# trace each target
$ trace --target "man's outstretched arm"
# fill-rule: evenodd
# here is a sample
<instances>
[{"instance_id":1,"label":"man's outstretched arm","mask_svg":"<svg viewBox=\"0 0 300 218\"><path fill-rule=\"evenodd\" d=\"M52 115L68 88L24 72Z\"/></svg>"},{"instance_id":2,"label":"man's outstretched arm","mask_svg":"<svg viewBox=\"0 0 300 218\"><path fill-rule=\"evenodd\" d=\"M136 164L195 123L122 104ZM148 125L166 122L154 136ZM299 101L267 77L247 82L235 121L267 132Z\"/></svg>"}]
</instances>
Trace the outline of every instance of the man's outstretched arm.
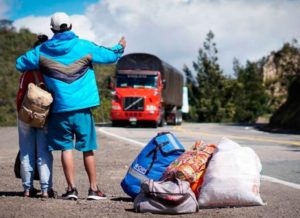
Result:
<instances>
[{"instance_id":1,"label":"man's outstretched arm","mask_svg":"<svg viewBox=\"0 0 300 218\"><path fill-rule=\"evenodd\" d=\"M92 54L92 62L99 63L113 63L117 61L121 56L123 53L126 46L126 41L124 37L123 37L119 40L118 44L111 48L107 48L102 46L93 45Z\"/></svg>"}]
</instances>

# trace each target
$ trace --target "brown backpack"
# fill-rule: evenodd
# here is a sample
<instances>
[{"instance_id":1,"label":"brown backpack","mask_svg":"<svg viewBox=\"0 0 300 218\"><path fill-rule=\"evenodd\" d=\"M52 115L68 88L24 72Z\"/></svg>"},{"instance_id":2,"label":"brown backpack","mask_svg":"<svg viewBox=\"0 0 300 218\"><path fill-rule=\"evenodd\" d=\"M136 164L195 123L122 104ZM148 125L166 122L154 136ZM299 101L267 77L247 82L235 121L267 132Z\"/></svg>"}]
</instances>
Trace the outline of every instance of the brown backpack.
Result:
<instances>
[{"instance_id":1,"label":"brown backpack","mask_svg":"<svg viewBox=\"0 0 300 218\"><path fill-rule=\"evenodd\" d=\"M41 87L45 86L44 83L40 82L36 73L37 72L33 72L34 74L35 80L35 84L31 83L29 83L27 91L25 95L20 109L18 113L18 118L32 127L39 128L43 128L45 125L49 112L51 104L53 100L51 93L50 93Z\"/></svg>"}]
</instances>

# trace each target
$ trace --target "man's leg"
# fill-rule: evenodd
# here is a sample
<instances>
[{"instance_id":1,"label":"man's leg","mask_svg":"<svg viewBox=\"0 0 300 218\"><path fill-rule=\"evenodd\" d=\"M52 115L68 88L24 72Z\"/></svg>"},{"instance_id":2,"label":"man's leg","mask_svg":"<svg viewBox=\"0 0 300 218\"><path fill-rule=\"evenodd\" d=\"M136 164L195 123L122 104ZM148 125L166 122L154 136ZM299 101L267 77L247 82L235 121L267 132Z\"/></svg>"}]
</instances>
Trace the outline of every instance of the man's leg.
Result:
<instances>
[{"instance_id":1,"label":"man's leg","mask_svg":"<svg viewBox=\"0 0 300 218\"><path fill-rule=\"evenodd\" d=\"M97 185L96 176L96 163L94 154L94 150L97 150L96 134L94 122L90 109L84 109L76 112L76 122L75 129L76 141L75 148L78 150L83 152L83 157L85 169L87 173L90 184L90 188L88 192L87 200L95 200L106 199L106 195L98 189Z\"/></svg>"},{"instance_id":2,"label":"man's leg","mask_svg":"<svg viewBox=\"0 0 300 218\"><path fill-rule=\"evenodd\" d=\"M88 152L83 152L83 156L85 168L88 175L89 180L90 184L90 188L89 190L87 199L90 200L96 200L107 199L106 195L101 191L99 189L97 186L96 177L96 168L94 152L92 151L86 151Z\"/></svg>"},{"instance_id":3,"label":"man's leg","mask_svg":"<svg viewBox=\"0 0 300 218\"><path fill-rule=\"evenodd\" d=\"M63 169L68 186L68 190L70 191L71 189L75 187L74 174L75 174L74 169L74 163L73 159L72 150L63 150L61 154L61 158Z\"/></svg>"},{"instance_id":4,"label":"man's leg","mask_svg":"<svg viewBox=\"0 0 300 218\"><path fill-rule=\"evenodd\" d=\"M63 199L70 200L70 199L77 200L78 198L78 192L75 186L74 177L74 163L73 159L72 150L63 150L61 154L61 159L65 176L68 186L66 193L62 195Z\"/></svg>"},{"instance_id":5,"label":"man's leg","mask_svg":"<svg viewBox=\"0 0 300 218\"><path fill-rule=\"evenodd\" d=\"M92 151L86 151L88 152L83 152L83 156L85 169L87 173L89 179L90 187L93 191L95 191L97 190L96 173L96 168L94 152Z\"/></svg>"},{"instance_id":6,"label":"man's leg","mask_svg":"<svg viewBox=\"0 0 300 218\"><path fill-rule=\"evenodd\" d=\"M73 154L72 151L74 147L74 143L73 120L74 112L64 112L62 113L55 113L51 114L50 118L48 121L48 131L47 138L48 148L50 151L54 150L58 150L62 151L61 156L61 160L63 169L67 184L67 188L66 193L62 194L63 199L74 199L74 200L78 199L78 192L75 187L75 183L74 176L75 175L74 168Z\"/></svg>"}]
</instances>

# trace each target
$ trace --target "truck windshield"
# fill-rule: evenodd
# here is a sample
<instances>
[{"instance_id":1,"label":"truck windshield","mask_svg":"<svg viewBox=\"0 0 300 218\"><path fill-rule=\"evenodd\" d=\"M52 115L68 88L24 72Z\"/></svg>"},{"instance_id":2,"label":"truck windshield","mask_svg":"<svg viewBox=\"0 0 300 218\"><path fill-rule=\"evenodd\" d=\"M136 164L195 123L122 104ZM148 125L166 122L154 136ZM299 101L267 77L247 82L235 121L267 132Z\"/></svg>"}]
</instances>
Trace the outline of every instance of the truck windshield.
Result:
<instances>
[{"instance_id":1,"label":"truck windshield","mask_svg":"<svg viewBox=\"0 0 300 218\"><path fill-rule=\"evenodd\" d=\"M133 74L127 75L123 74L125 75L118 74L116 78L116 84L117 88L123 88L127 87L138 88L156 88L157 86L157 75L137 75Z\"/></svg>"}]
</instances>

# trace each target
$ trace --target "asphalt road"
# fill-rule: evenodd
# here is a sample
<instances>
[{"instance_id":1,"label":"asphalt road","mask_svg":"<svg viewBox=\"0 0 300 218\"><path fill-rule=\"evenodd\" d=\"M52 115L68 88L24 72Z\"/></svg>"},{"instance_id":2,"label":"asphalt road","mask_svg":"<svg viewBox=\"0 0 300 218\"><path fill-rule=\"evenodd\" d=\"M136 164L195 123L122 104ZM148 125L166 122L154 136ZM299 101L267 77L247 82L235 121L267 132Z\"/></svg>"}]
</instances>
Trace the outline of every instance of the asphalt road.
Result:
<instances>
[{"instance_id":1,"label":"asphalt road","mask_svg":"<svg viewBox=\"0 0 300 218\"><path fill-rule=\"evenodd\" d=\"M0 128L0 217L114 217L156 217L159 215L134 213L132 202L121 189L120 183L132 161L143 147L158 131L172 131L186 147L190 146L198 139L202 139L210 143L217 143L224 136L228 137L244 146L250 146L258 153L263 165L263 175L267 176L262 180L260 191L262 199L266 202L267 206L230 208L204 209L194 214L180 215L174 217L292 217L299 217L300 211L299 165L300 155L300 135L272 134L257 131L250 127L232 126L213 124L185 124L180 127L170 126L156 129L144 128L114 128L107 126L97 126L97 139L100 146L96 153L97 163L97 175L99 187L108 194L109 199L101 201L87 201L88 180L83 166L81 153L74 151L74 156L76 164L76 182L79 193L79 198L77 202L58 199L50 199L42 202L40 198L21 198L22 187L19 179L14 178L13 165L18 148L17 127ZM59 152L54 152L54 187L60 195L65 191L66 182L63 175ZM35 187L39 189L39 184L35 181ZM165 217L173 217L175 216L161 216Z\"/></svg>"}]
</instances>

